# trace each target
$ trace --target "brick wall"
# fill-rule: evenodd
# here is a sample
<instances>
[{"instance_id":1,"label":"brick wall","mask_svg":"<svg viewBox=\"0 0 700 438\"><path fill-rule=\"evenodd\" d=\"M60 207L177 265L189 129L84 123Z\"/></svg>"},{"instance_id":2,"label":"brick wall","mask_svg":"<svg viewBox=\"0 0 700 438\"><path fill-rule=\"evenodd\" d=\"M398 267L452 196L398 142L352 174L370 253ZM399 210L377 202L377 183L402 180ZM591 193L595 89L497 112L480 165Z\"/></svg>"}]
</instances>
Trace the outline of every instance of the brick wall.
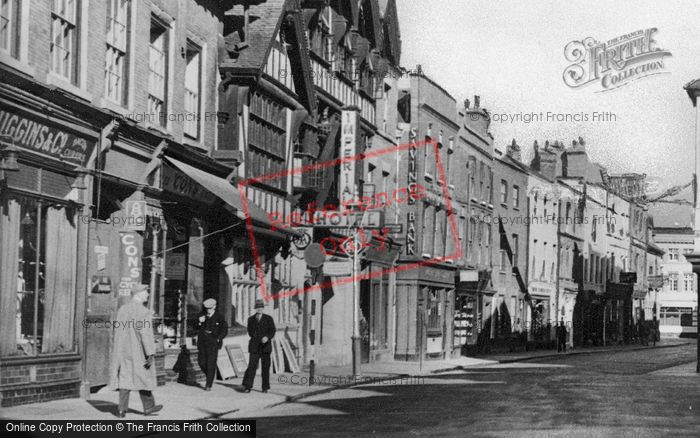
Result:
<instances>
[{"instance_id":1,"label":"brick wall","mask_svg":"<svg viewBox=\"0 0 700 438\"><path fill-rule=\"evenodd\" d=\"M150 24L152 10L159 9L173 19L169 35L168 90L168 113L178 114L183 112L184 100L184 81L186 61L180 50L185 47L188 37L203 48L201 93L205 93L202 113L215 114L217 106L217 93L216 86L218 71L218 55L217 46L218 34L224 30L221 20L223 13L215 1L191 1L132 0L132 6L136 8L133 13L128 38L127 80L129 91L128 103L120 112L124 114L139 114L147 112ZM105 82L106 19L109 2L105 0L82 0L88 5L88 15L81 20L82 29L87 32L87 44L79 49L80 53L87 52L84 58L88 63L83 70L84 84L82 91L87 93L91 102L95 105L105 107L103 99ZM35 0L30 3L29 46L29 64L35 69L35 79L45 83L50 66L51 16L51 0ZM216 123L213 118L201 125L201 142L196 142L207 150L213 147L215 140ZM183 122L176 121L169 124L167 131L180 143L183 139ZM108 107L112 109L120 107L116 104Z\"/></svg>"},{"instance_id":2,"label":"brick wall","mask_svg":"<svg viewBox=\"0 0 700 438\"><path fill-rule=\"evenodd\" d=\"M22 404L39 402L58 399L78 397L81 377L81 370L79 357L69 360L51 361L36 363L21 363L17 364L7 363L0 365L0 406L4 407Z\"/></svg>"}]
</instances>

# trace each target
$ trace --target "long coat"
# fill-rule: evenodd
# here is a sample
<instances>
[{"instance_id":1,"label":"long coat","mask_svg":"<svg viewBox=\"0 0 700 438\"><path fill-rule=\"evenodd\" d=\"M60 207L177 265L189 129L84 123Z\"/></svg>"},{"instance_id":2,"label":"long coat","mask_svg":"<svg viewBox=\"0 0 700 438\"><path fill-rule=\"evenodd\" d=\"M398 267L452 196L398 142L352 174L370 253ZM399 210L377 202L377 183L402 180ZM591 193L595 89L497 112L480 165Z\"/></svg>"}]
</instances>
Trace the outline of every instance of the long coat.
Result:
<instances>
[{"instance_id":1,"label":"long coat","mask_svg":"<svg viewBox=\"0 0 700 438\"><path fill-rule=\"evenodd\" d=\"M270 354L272 351L272 345L271 340L274 336L276 332L276 328L272 317L263 313L258 323L257 315L250 316L247 322L247 330L250 337L248 348L249 353L254 354ZM268 337L268 342L262 343L262 337Z\"/></svg>"},{"instance_id":2,"label":"long coat","mask_svg":"<svg viewBox=\"0 0 700 438\"><path fill-rule=\"evenodd\" d=\"M153 332L151 311L134 299L119 308L114 326L114 342L110 366L110 388L115 389L144 390L154 390L157 385L155 363L148 370L144 367L147 357L155 354L155 344Z\"/></svg>"}]
</instances>

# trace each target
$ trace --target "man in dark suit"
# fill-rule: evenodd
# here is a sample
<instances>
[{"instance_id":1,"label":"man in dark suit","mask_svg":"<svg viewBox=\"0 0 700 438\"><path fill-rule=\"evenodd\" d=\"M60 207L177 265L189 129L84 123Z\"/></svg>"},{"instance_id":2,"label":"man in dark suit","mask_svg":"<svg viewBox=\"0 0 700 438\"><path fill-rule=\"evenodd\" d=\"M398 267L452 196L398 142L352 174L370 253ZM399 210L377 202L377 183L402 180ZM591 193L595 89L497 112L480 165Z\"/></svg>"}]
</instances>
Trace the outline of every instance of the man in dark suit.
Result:
<instances>
[{"instance_id":1,"label":"man in dark suit","mask_svg":"<svg viewBox=\"0 0 700 438\"><path fill-rule=\"evenodd\" d=\"M228 327L222 315L216 312L216 300L209 298L202 303L206 311L199 318L198 349L198 362L202 370L206 376L206 383L205 390L210 391L216 374L218 351L222 346L223 340L228 332Z\"/></svg>"},{"instance_id":2,"label":"man in dark suit","mask_svg":"<svg viewBox=\"0 0 700 438\"><path fill-rule=\"evenodd\" d=\"M269 378L270 364L271 362L270 357L272 350L271 339L275 336L276 329L273 318L263 313L264 309L264 304L262 300L256 300L255 306L256 314L252 316L248 319L247 326L248 333L250 337L248 348L250 355L249 364L244 376L243 385L247 393L251 391L259 361L262 360L262 389L265 394L270 388Z\"/></svg>"},{"instance_id":3,"label":"man in dark suit","mask_svg":"<svg viewBox=\"0 0 700 438\"><path fill-rule=\"evenodd\" d=\"M567 331L563 319L562 319L556 329L557 347L557 352L566 352L566 343Z\"/></svg>"}]
</instances>

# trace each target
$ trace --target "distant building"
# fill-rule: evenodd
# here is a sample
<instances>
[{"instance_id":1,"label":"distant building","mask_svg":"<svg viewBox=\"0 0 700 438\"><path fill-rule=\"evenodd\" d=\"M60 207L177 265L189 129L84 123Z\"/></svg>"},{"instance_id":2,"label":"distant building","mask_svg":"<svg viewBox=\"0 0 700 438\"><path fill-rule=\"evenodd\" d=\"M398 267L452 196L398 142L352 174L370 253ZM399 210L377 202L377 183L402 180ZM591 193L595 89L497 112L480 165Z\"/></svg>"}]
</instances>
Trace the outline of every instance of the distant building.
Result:
<instances>
[{"instance_id":1,"label":"distant building","mask_svg":"<svg viewBox=\"0 0 700 438\"><path fill-rule=\"evenodd\" d=\"M657 301L659 328L662 336L680 336L684 334L696 333L696 323L695 318L697 306L697 280L690 263L686 261L684 255L694 251L694 238L692 214L692 206L665 205L654 208L654 239L657 245L665 252L661 266L661 271L664 277L663 286L658 294Z\"/></svg>"}]
</instances>

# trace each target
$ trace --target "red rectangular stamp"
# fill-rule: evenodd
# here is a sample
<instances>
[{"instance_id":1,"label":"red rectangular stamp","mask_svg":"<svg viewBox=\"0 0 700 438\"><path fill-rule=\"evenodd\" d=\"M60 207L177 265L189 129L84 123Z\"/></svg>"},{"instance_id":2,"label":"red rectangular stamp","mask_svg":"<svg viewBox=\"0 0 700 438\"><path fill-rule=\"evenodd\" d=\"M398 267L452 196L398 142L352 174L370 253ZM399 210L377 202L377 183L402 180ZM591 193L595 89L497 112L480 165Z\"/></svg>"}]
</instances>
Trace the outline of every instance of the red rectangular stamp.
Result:
<instances>
[{"instance_id":1,"label":"red rectangular stamp","mask_svg":"<svg viewBox=\"0 0 700 438\"><path fill-rule=\"evenodd\" d=\"M341 151L341 157L327 161L242 180L238 184L246 220L246 226L254 257L257 277L265 301L379 277L387 273L404 271L428 265L456 260L462 258L454 212L438 143L434 140L412 142L357 154L348 154ZM428 189L419 183L415 164L418 151L424 148L433 148L438 182L435 186L440 190L441 203L446 211L447 222L454 241L454 254L414 261L410 259L394 267L346 276L330 277L329 281L274 294L270 293L265 282L265 273L261 264L245 187L254 183L266 183L290 176L298 176L321 169L338 167L340 172L338 184L338 202L332 205L317 206L313 201L304 212L293 212L286 215L279 212L266 213L273 230L301 227L321 227L349 230L336 237L328 236L313 244L320 251L320 262L339 255L347 255L352 261L352 254L370 248L374 251L388 251L390 247L387 243L390 232L389 228L378 222L379 211L394 204L398 205L410 215L412 210L416 216L424 208L423 201L428 195ZM405 186L400 184L390 193L377 192L358 196L355 187L355 167L360 161L389 154L396 154L405 151L410 163ZM414 224L404 224L410 228Z\"/></svg>"}]
</instances>

